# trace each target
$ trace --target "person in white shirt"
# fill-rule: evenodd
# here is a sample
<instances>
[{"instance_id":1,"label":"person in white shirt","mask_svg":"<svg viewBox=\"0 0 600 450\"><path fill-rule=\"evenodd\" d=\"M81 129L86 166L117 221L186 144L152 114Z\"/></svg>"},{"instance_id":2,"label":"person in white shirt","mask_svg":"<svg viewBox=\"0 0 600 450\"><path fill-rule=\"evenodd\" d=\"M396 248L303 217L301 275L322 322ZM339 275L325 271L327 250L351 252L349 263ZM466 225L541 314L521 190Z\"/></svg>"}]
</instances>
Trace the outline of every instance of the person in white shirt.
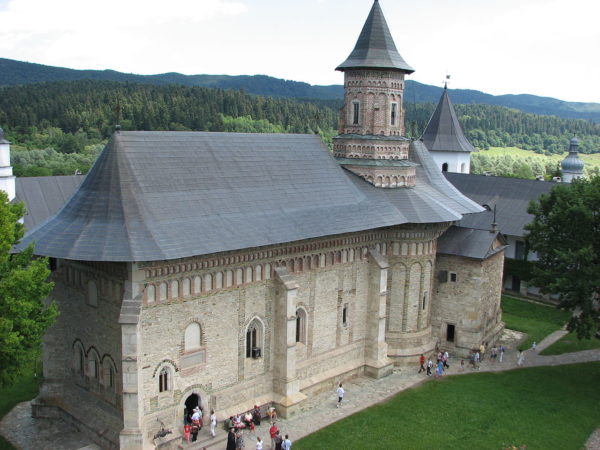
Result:
<instances>
[{"instance_id":1,"label":"person in white shirt","mask_svg":"<svg viewBox=\"0 0 600 450\"><path fill-rule=\"evenodd\" d=\"M263 450L263 442L261 438L259 437L257 437L256 450Z\"/></svg>"},{"instance_id":2,"label":"person in white shirt","mask_svg":"<svg viewBox=\"0 0 600 450\"><path fill-rule=\"evenodd\" d=\"M336 391L337 393L338 398L338 402L336 406L337 408L341 407L343 399L345 392L342 386L342 383L340 383L339 386Z\"/></svg>"},{"instance_id":3,"label":"person in white shirt","mask_svg":"<svg viewBox=\"0 0 600 450\"><path fill-rule=\"evenodd\" d=\"M291 440L289 439L289 435L286 434L285 438L282 443L282 450L291 450L292 444Z\"/></svg>"},{"instance_id":4,"label":"person in white shirt","mask_svg":"<svg viewBox=\"0 0 600 450\"><path fill-rule=\"evenodd\" d=\"M216 415L214 411L215 410L211 410L210 421L210 432L212 437L214 438L216 434L216 426L217 422Z\"/></svg>"}]
</instances>

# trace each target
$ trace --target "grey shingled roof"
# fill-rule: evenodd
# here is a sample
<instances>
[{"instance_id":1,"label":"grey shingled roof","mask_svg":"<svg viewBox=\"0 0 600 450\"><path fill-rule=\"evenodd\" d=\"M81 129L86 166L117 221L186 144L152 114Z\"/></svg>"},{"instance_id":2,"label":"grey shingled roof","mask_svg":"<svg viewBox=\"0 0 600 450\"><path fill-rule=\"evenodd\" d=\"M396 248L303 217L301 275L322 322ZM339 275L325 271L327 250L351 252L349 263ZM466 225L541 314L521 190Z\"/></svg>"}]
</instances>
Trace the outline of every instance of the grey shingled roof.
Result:
<instances>
[{"instance_id":1,"label":"grey shingled roof","mask_svg":"<svg viewBox=\"0 0 600 450\"><path fill-rule=\"evenodd\" d=\"M557 184L550 182L468 174L464 174L445 172L445 177L449 181L465 195L480 205L487 204L492 210L496 205L496 221L498 228L503 234L515 236L524 236L524 226L533 220L533 216L526 212L530 202L537 199L543 194L547 193ZM489 229L493 220L493 211L486 211L481 213L468 215L460 222L460 226L483 229Z\"/></svg>"},{"instance_id":2,"label":"grey shingled roof","mask_svg":"<svg viewBox=\"0 0 600 450\"><path fill-rule=\"evenodd\" d=\"M414 72L414 69L406 63L397 50L378 1L375 0L357 41L353 50L346 60L335 69L342 71L349 69L364 68L396 69L402 70L408 73Z\"/></svg>"},{"instance_id":3,"label":"grey shingled roof","mask_svg":"<svg viewBox=\"0 0 600 450\"><path fill-rule=\"evenodd\" d=\"M73 175L71 176L16 177L16 200L24 202L27 210L24 219L24 224L27 230L30 230L58 212L73 194L79 186L84 177L80 175Z\"/></svg>"},{"instance_id":4,"label":"grey shingled roof","mask_svg":"<svg viewBox=\"0 0 600 450\"><path fill-rule=\"evenodd\" d=\"M440 174L424 146L417 142L411 149L414 161L421 164L417 169L417 187L412 189L378 189L339 166L317 135L186 132L119 132L113 136L78 190L57 215L30 231L23 240L21 247L35 240L37 254L70 259L105 261L141 261L164 260L281 243L409 223L429 223L461 220L461 214L482 209L456 191Z\"/></svg>"},{"instance_id":5,"label":"grey shingled roof","mask_svg":"<svg viewBox=\"0 0 600 450\"><path fill-rule=\"evenodd\" d=\"M451 226L438 240L437 249L437 253L442 254L459 256L476 259L483 260L497 253L506 247L504 239L499 232L491 232L487 230L468 228L456 226ZM494 244L498 238L503 244L494 248Z\"/></svg>"},{"instance_id":6,"label":"grey shingled roof","mask_svg":"<svg viewBox=\"0 0 600 450\"><path fill-rule=\"evenodd\" d=\"M441 98L421 138L421 139L430 151L470 152L476 151L464 134L451 101L448 95L447 88L445 87Z\"/></svg>"}]
</instances>

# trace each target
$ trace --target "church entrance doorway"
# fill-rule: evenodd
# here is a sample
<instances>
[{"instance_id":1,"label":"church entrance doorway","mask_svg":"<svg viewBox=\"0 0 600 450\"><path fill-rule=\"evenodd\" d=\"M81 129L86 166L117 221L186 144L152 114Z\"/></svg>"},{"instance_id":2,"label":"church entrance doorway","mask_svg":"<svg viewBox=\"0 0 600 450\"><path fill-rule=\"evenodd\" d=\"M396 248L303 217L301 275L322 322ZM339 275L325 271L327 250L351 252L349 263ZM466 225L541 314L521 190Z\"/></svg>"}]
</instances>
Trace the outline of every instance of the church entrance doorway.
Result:
<instances>
[{"instance_id":1,"label":"church entrance doorway","mask_svg":"<svg viewBox=\"0 0 600 450\"><path fill-rule=\"evenodd\" d=\"M185 402L184 419L184 423L191 423L191 417L193 413L193 409L200 405L200 397L197 393L193 393L189 396L188 396Z\"/></svg>"},{"instance_id":2,"label":"church entrance doorway","mask_svg":"<svg viewBox=\"0 0 600 450\"><path fill-rule=\"evenodd\" d=\"M442 168L442 172L447 172L448 170L448 163L443 163Z\"/></svg>"}]
</instances>

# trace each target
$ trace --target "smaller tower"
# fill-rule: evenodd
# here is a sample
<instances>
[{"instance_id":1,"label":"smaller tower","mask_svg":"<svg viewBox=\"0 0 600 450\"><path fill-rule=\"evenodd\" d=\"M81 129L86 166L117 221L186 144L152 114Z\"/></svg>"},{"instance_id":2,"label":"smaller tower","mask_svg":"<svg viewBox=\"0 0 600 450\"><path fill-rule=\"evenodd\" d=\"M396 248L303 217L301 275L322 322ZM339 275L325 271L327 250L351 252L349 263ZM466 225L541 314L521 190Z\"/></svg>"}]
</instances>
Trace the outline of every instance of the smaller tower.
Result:
<instances>
[{"instance_id":1,"label":"smaller tower","mask_svg":"<svg viewBox=\"0 0 600 450\"><path fill-rule=\"evenodd\" d=\"M447 84L445 84L442 96L421 138L421 139L429 151L436 164L442 172L470 173L470 153L475 150L464 134L459 122L454 108L448 94Z\"/></svg>"},{"instance_id":2,"label":"smaller tower","mask_svg":"<svg viewBox=\"0 0 600 450\"><path fill-rule=\"evenodd\" d=\"M10 161L10 142L4 138L4 130L0 127L0 190L5 191L8 195L9 201L12 201L15 197L15 179Z\"/></svg>"},{"instance_id":3,"label":"smaller tower","mask_svg":"<svg viewBox=\"0 0 600 450\"><path fill-rule=\"evenodd\" d=\"M562 172L562 180L567 183L571 183L575 179L583 177L584 173L584 162L579 158L578 153L579 140L574 136L570 141L569 152L568 156L563 160L561 164Z\"/></svg>"}]
</instances>

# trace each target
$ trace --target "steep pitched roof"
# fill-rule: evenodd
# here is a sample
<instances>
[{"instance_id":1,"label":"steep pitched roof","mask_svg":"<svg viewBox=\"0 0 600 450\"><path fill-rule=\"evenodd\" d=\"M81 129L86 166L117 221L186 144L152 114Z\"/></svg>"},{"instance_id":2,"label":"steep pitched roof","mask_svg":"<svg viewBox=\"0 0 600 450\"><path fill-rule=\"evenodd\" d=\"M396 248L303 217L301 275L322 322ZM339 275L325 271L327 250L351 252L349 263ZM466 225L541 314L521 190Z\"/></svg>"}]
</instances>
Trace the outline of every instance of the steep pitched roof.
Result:
<instances>
[{"instance_id":1,"label":"steep pitched roof","mask_svg":"<svg viewBox=\"0 0 600 450\"><path fill-rule=\"evenodd\" d=\"M496 205L496 221L499 231L506 235L519 236L524 236L525 232L524 227L533 220L533 216L527 212L528 205L532 201L549 192L556 184L551 182L469 174L464 174L445 172L445 177L462 193L480 205L488 205L492 210ZM488 229L493 221L493 211L485 211L477 214L470 214L464 217L460 224L462 226L483 229Z\"/></svg>"},{"instance_id":2,"label":"steep pitched roof","mask_svg":"<svg viewBox=\"0 0 600 450\"><path fill-rule=\"evenodd\" d=\"M25 229L30 230L58 212L77 189L85 176L77 175L69 176L20 177L16 178L16 200L24 202L26 206L26 214L24 218Z\"/></svg>"},{"instance_id":3,"label":"steep pitched roof","mask_svg":"<svg viewBox=\"0 0 600 450\"><path fill-rule=\"evenodd\" d=\"M498 232L491 232L487 230L476 229L459 226L452 226L438 239L437 250L437 254L442 254L458 256L482 260L486 259L496 254L506 248L506 242L502 235Z\"/></svg>"},{"instance_id":4,"label":"steep pitched roof","mask_svg":"<svg viewBox=\"0 0 600 450\"><path fill-rule=\"evenodd\" d=\"M430 151L470 152L475 151L475 149L470 143L464 134L461 127L452 103L448 95L447 88L445 87L442 95L436 109L430 119L421 139Z\"/></svg>"},{"instance_id":5,"label":"steep pitched roof","mask_svg":"<svg viewBox=\"0 0 600 450\"><path fill-rule=\"evenodd\" d=\"M379 189L341 168L318 137L313 135L220 133L198 132L121 132L114 135L75 194L57 214L28 233L18 248L36 241L36 254L69 259L101 261L146 261L171 259L269 245L409 223L434 223L460 220L462 214L483 210L452 187L436 169L425 147L419 142L410 151L421 165L417 170L417 187L412 189Z\"/></svg>"},{"instance_id":6,"label":"steep pitched roof","mask_svg":"<svg viewBox=\"0 0 600 450\"><path fill-rule=\"evenodd\" d=\"M397 50L378 1L379 0L375 0L370 12L353 50L346 60L335 69L342 71L353 68L371 68L394 69L402 70L408 73L414 72L414 69L406 63Z\"/></svg>"}]
</instances>

